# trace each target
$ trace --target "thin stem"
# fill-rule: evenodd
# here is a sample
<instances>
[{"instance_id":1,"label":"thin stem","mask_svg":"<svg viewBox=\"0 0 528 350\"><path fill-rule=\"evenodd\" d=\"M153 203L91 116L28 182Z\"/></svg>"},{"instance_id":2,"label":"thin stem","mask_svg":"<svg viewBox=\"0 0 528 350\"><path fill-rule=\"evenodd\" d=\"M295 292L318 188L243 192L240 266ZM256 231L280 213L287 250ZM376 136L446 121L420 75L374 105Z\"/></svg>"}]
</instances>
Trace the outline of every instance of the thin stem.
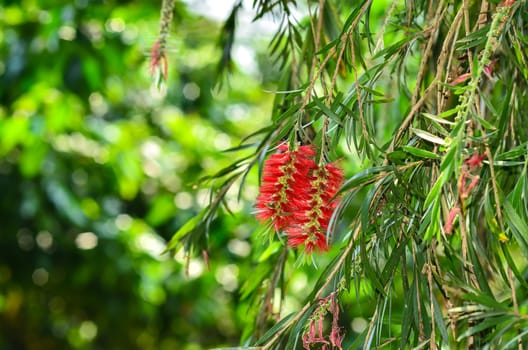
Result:
<instances>
[{"instance_id":1,"label":"thin stem","mask_svg":"<svg viewBox=\"0 0 528 350\"><path fill-rule=\"evenodd\" d=\"M266 322L267 315L273 315L273 298L275 289L279 280L279 277L283 271L285 265L286 259L288 253L288 249L284 248L279 258L268 287L265 294L262 298L262 305L256 320L256 335L258 336ZM279 316L280 314L280 307L279 309Z\"/></svg>"},{"instance_id":2,"label":"thin stem","mask_svg":"<svg viewBox=\"0 0 528 350\"><path fill-rule=\"evenodd\" d=\"M463 14L462 7L457 13L444 40L438 61L437 67L437 71L435 79L438 81L442 81L442 73L443 75L445 72L444 83L448 82L453 56L454 56L455 46L459 31ZM439 83L438 87L437 100L437 113L442 113L447 92L447 87L442 87ZM451 47L448 55L448 47L451 43ZM445 65L446 59L447 61L447 65Z\"/></svg>"},{"instance_id":3,"label":"thin stem","mask_svg":"<svg viewBox=\"0 0 528 350\"><path fill-rule=\"evenodd\" d=\"M429 39L427 43L426 49L424 51L416 79L416 83L414 91L412 97L411 101L411 105L414 106L418 99L419 94L421 90L422 82L427 68L427 64L432 51L433 44L436 40L436 35L444 13L445 13L444 4L444 0L442 0L438 5L437 11L436 11L433 24L425 31L429 31Z\"/></svg>"}]
</instances>

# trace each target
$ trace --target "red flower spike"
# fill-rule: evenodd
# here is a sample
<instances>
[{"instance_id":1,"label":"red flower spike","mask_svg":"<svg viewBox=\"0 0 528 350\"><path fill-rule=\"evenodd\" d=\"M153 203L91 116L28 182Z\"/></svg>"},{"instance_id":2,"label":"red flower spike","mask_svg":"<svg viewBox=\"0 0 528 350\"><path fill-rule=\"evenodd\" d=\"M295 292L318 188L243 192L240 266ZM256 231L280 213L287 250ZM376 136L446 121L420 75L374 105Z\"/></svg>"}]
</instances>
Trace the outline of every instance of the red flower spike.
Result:
<instances>
[{"instance_id":1,"label":"red flower spike","mask_svg":"<svg viewBox=\"0 0 528 350\"><path fill-rule=\"evenodd\" d=\"M284 144L279 147L280 153L273 154L265 163L263 173L263 177L259 195L256 206L257 212L257 219L264 221L271 219L274 228L278 231L290 226L296 219L296 208L302 207L304 202L308 199L308 195L303 189L310 185L310 171L317 166L312 158L316 154L311 146L302 146L294 151L288 151L288 146Z\"/></svg>"},{"instance_id":2,"label":"red flower spike","mask_svg":"<svg viewBox=\"0 0 528 350\"><path fill-rule=\"evenodd\" d=\"M327 174L327 181L326 185L327 189L326 195L330 195L328 199L332 199L337 193L343 182L344 175L342 170L334 163L328 163L325 167Z\"/></svg>"},{"instance_id":3,"label":"red flower spike","mask_svg":"<svg viewBox=\"0 0 528 350\"><path fill-rule=\"evenodd\" d=\"M304 145L290 152L287 144L283 144L278 147L279 152L270 156L264 165L262 182L256 206L256 216L258 220L263 221L271 220L273 226L277 231L284 230L287 236L289 247L297 247L303 245L306 253L311 253L315 250L322 251L328 250L326 234L332 215L337 203L333 200L342 184L343 180L343 172L337 165L332 163L320 168L315 162L315 151L312 145Z\"/></svg>"},{"instance_id":4,"label":"red flower spike","mask_svg":"<svg viewBox=\"0 0 528 350\"><path fill-rule=\"evenodd\" d=\"M326 230L324 233L318 232L316 228L312 227L308 229L302 226L298 226L294 227L289 227L287 230L288 241L288 245L295 248L304 244L304 249L306 253L311 254L314 250L323 251L328 251L328 246L326 240Z\"/></svg>"},{"instance_id":5,"label":"red flower spike","mask_svg":"<svg viewBox=\"0 0 528 350\"><path fill-rule=\"evenodd\" d=\"M304 244L305 253L312 253L316 248L319 252L328 250L328 246L326 238L326 233L334 210L336 206L336 202L332 201L343 181L343 172L334 164L328 164L323 168L319 168L315 169L309 189L310 198L304 201L304 207L299 207L294 216L297 220L296 225L286 228L286 232L288 237L288 245L292 247L296 247Z\"/></svg>"},{"instance_id":6,"label":"red flower spike","mask_svg":"<svg viewBox=\"0 0 528 350\"><path fill-rule=\"evenodd\" d=\"M332 323L331 333L329 338L332 345L337 348L342 349L342 342L344 338L344 334L341 334L341 328L336 324L338 323Z\"/></svg>"}]
</instances>

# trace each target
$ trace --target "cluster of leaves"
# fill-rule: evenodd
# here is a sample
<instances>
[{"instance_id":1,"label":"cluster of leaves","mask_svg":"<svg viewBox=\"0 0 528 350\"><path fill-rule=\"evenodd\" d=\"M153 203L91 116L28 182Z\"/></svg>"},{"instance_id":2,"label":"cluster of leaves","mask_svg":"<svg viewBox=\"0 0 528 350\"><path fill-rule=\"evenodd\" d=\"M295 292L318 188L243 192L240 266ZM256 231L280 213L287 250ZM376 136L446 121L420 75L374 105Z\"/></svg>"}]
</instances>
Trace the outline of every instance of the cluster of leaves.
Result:
<instances>
[{"instance_id":1,"label":"cluster of leaves","mask_svg":"<svg viewBox=\"0 0 528 350\"><path fill-rule=\"evenodd\" d=\"M247 348L278 349L300 347L318 301L338 293L347 318L368 319L364 328L345 325L344 348L421 347L523 348L526 344L528 323L526 295L528 285L524 277L528 267L528 183L528 129L526 125L528 66L526 62L528 7L525 1L376 1L370 0L347 2L324 0L309 2L255 0L253 4L259 18L271 15L279 21L278 30L269 45L282 73L277 85L270 125L251 134L232 152L254 148L254 153L239 160L207 179L212 183L211 204L173 237L169 250L183 245L188 252L207 250L207 232L229 189L236 184L242 188L249 172L255 167L261 168L266 155L282 142L311 144L320 149L325 161L344 157L343 165L350 175L341 188L342 199L330 226L335 247L327 255L313 257L322 267L304 306L274 322L283 300L287 300L289 282L295 275L295 253L274 236L256 234L254 260L259 265L241 292L255 321L246 328L242 341ZM355 301L369 300L372 307L357 308Z\"/></svg>"}]
</instances>

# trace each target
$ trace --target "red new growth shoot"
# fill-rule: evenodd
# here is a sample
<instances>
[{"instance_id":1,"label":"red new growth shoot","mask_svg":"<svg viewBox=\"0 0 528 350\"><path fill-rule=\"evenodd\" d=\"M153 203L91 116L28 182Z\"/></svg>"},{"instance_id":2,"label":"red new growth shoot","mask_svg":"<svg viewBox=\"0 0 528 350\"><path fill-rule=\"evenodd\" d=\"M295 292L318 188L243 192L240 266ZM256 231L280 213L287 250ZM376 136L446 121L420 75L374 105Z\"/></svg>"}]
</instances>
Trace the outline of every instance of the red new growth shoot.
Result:
<instances>
[{"instance_id":1,"label":"red new growth shoot","mask_svg":"<svg viewBox=\"0 0 528 350\"><path fill-rule=\"evenodd\" d=\"M455 78L451 83L452 85L456 85L461 83L467 80L471 77L471 74L469 73L465 73Z\"/></svg>"},{"instance_id":2,"label":"red new growth shoot","mask_svg":"<svg viewBox=\"0 0 528 350\"><path fill-rule=\"evenodd\" d=\"M451 234L453 229L455 219L460 212L460 208L456 207L450 210L447 221L445 225L444 230L446 234Z\"/></svg>"},{"instance_id":3,"label":"red new growth shoot","mask_svg":"<svg viewBox=\"0 0 528 350\"><path fill-rule=\"evenodd\" d=\"M471 157L465 161L465 165L466 163L470 168L474 168L479 167L482 165L482 161L486 158L486 154L479 155L476 151Z\"/></svg>"},{"instance_id":4,"label":"red new growth shoot","mask_svg":"<svg viewBox=\"0 0 528 350\"><path fill-rule=\"evenodd\" d=\"M156 71L159 70L164 80L167 80L168 72L168 66L167 59L165 55L165 52L161 49L159 41L158 41L153 44L151 51L150 66L150 72L151 76L154 76Z\"/></svg>"}]
</instances>

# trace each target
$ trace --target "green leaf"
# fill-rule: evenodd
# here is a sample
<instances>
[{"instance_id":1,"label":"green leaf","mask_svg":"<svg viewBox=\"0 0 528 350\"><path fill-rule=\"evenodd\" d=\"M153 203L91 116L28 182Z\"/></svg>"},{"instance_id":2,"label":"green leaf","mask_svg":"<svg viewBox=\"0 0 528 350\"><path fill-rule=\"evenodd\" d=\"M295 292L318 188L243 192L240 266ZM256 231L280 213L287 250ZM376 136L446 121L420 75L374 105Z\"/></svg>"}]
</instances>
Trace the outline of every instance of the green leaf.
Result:
<instances>
[{"instance_id":1,"label":"green leaf","mask_svg":"<svg viewBox=\"0 0 528 350\"><path fill-rule=\"evenodd\" d=\"M395 247L392 251L389 259L385 265L383 271L381 275L381 280L383 284L389 283L390 279L393 277L395 272L400 265L400 260L405 251L408 239L404 239L397 247Z\"/></svg>"},{"instance_id":2,"label":"green leaf","mask_svg":"<svg viewBox=\"0 0 528 350\"><path fill-rule=\"evenodd\" d=\"M296 314L297 313L293 312L284 317L266 332L255 344L255 346L261 346L265 344L269 340L279 331L283 328L289 326L289 322Z\"/></svg>"},{"instance_id":3,"label":"green leaf","mask_svg":"<svg viewBox=\"0 0 528 350\"><path fill-rule=\"evenodd\" d=\"M456 123L453 122L436 116L432 114L428 113L422 113L423 116L438 123L443 124L451 125L455 125Z\"/></svg>"},{"instance_id":4,"label":"green leaf","mask_svg":"<svg viewBox=\"0 0 528 350\"><path fill-rule=\"evenodd\" d=\"M528 158L528 142L524 142L519 145L511 149L496 156L494 160L497 161L511 160L516 159L522 156L524 156L527 160Z\"/></svg>"},{"instance_id":5,"label":"green leaf","mask_svg":"<svg viewBox=\"0 0 528 350\"><path fill-rule=\"evenodd\" d=\"M442 186L446 183L447 177L445 172L442 172L428 194L424 203L424 208L427 208L426 209L430 206L433 201L437 201L438 197L439 197L441 192Z\"/></svg>"},{"instance_id":6,"label":"green leaf","mask_svg":"<svg viewBox=\"0 0 528 350\"><path fill-rule=\"evenodd\" d=\"M476 303L485 309L491 309L495 310L508 311L508 306L495 300L494 296L485 294L479 290L474 289L469 293L465 293L460 296L464 300L471 301Z\"/></svg>"},{"instance_id":7,"label":"green leaf","mask_svg":"<svg viewBox=\"0 0 528 350\"><path fill-rule=\"evenodd\" d=\"M342 186L340 190L341 193L357 187L365 186L376 181L380 178L380 173L389 171L393 170L393 166L380 166L376 167L368 168L353 176L345 182Z\"/></svg>"},{"instance_id":8,"label":"green leaf","mask_svg":"<svg viewBox=\"0 0 528 350\"><path fill-rule=\"evenodd\" d=\"M241 288L241 299L244 300L248 298L257 288L262 285L263 281L268 277L273 267L269 264L259 264L254 269L251 274L251 278L248 278L244 283Z\"/></svg>"},{"instance_id":9,"label":"green leaf","mask_svg":"<svg viewBox=\"0 0 528 350\"><path fill-rule=\"evenodd\" d=\"M525 257L528 258L528 241L527 243L528 235L528 224L522 220L520 216L515 210L509 200L506 199L503 204L505 211L505 218L515 237L521 248L521 250Z\"/></svg>"},{"instance_id":10,"label":"green leaf","mask_svg":"<svg viewBox=\"0 0 528 350\"><path fill-rule=\"evenodd\" d=\"M314 98L313 100L314 102L317 106L324 114L332 119L332 120L340 125L342 124L341 118L333 112L333 111L323 104L319 98Z\"/></svg>"},{"instance_id":11,"label":"green leaf","mask_svg":"<svg viewBox=\"0 0 528 350\"><path fill-rule=\"evenodd\" d=\"M408 152L400 151L401 150L397 150L387 154L387 159L392 163L400 165L400 164L404 164L404 161L409 158Z\"/></svg>"},{"instance_id":12,"label":"green leaf","mask_svg":"<svg viewBox=\"0 0 528 350\"><path fill-rule=\"evenodd\" d=\"M506 321L512 317L507 315L500 317L489 317L478 323L474 326L470 327L464 332L458 336L457 341L467 338L471 336L489 328L496 327L501 323ZM505 347L505 349L507 348L509 347Z\"/></svg>"},{"instance_id":13,"label":"green leaf","mask_svg":"<svg viewBox=\"0 0 528 350\"><path fill-rule=\"evenodd\" d=\"M520 339L522 344L528 334L528 329L523 330L525 331L520 332L514 337L511 340L504 344L504 349L510 349L512 345L517 344Z\"/></svg>"},{"instance_id":14,"label":"green leaf","mask_svg":"<svg viewBox=\"0 0 528 350\"><path fill-rule=\"evenodd\" d=\"M410 128L413 133L417 136L427 141L440 145L446 145L446 143L445 139L441 138L426 131L414 128Z\"/></svg>"},{"instance_id":15,"label":"green leaf","mask_svg":"<svg viewBox=\"0 0 528 350\"><path fill-rule=\"evenodd\" d=\"M173 236L162 253L163 254L168 252L176 248L180 242L181 239L190 233L197 228L197 226L201 223L203 218L208 212L208 207L186 222Z\"/></svg>"},{"instance_id":16,"label":"green leaf","mask_svg":"<svg viewBox=\"0 0 528 350\"><path fill-rule=\"evenodd\" d=\"M259 264L264 262L269 259L269 257L275 254L276 253L283 247L281 242L275 241L274 241L266 248L258 258L257 261Z\"/></svg>"},{"instance_id":17,"label":"green leaf","mask_svg":"<svg viewBox=\"0 0 528 350\"><path fill-rule=\"evenodd\" d=\"M457 41L456 48L458 51L462 51L478 46L482 44L486 41L488 33L490 29L490 25L488 24L482 28L462 38Z\"/></svg>"},{"instance_id":18,"label":"green leaf","mask_svg":"<svg viewBox=\"0 0 528 350\"><path fill-rule=\"evenodd\" d=\"M438 301L436 297L432 298L434 309L434 319L437 326L440 331L441 336L444 343L447 344L449 343L448 331L447 330L446 323L443 316L442 311L438 303Z\"/></svg>"},{"instance_id":19,"label":"green leaf","mask_svg":"<svg viewBox=\"0 0 528 350\"><path fill-rule=\"evenodd\" d=\"M440 159L441 157L435 153L425 150L422 149L409 146L402 146L402 149L407 152L411 154L420 158L436 159Z\"/></svg>"}]
</instances>

